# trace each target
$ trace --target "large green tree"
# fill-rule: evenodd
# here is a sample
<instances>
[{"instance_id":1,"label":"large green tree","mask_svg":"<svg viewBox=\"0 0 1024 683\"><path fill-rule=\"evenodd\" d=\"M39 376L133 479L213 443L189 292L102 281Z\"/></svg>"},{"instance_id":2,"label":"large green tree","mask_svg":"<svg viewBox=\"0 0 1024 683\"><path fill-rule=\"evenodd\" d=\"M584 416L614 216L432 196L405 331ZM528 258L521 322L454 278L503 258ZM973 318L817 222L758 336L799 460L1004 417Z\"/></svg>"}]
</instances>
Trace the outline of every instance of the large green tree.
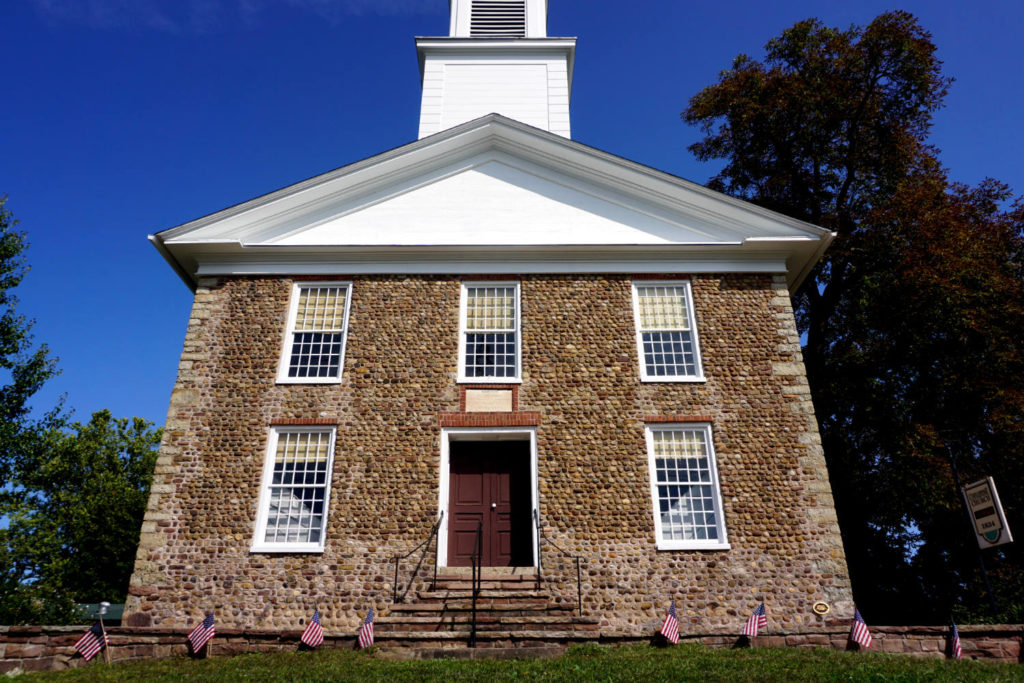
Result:
<instances>
[{"instance_id":1,"label":"large green tree","mask_svg":"<svg viewBox=\"0 0 1024 683\"><path fill-rule=\"evenodd\" d=\"M59 373L55 362L45 344L33 349L32 322L17 312L18 301L13 291L21 282L29 270L23 255L28 246L25 233L16 229L17 221L5 206L8 197L0 196L0 492L7 488L13 473L28 455L40 447L42 434L60 424L62 417L59 405L36 420L32 419L29 401L47 380Z\"/></svg>"},{"instance_id":2,"label":"large green tree","mask_svg":"<svg viewBox=\"0 0 1024 683\"><path fill-rule=\"evenodd\" d=\"M7 553L6 571L0 581L0 623L50 623L75 620L74 603L107 601L120 602L126 595L153 473L161 431L140 418L115 418L105 410L94 413L88 423L73 423L68 431L54 431L47 436L47 448L37 452L18 477L18 496L9 500L5 512L9 517L9 526L0 531L0 553Z\"/></svg>"},{"instance_id":3,"label":"large green tree","mask_svg":"<svg viewBox=\"0 0 1024 683\"><path fill-rule=\"evenodd\" d=\"M1003 184L987 180L974 189L950 183L927 139L932 115L941 105L950 82L943 74L930 36L908 12L889 12L862 26L840 31L813 20L801 21L767 44L763 63L741 54L719 80L693 97L682 118L702 128L706 136L690 148L700 160L723 159L725 164L710 186L837 232L837 240L796 295L798 321L805 340L804 356L821 426L856 597L866 616L876 622L941 621L952 608L976 618L985 613L975 554L951 474L949 452L955 456L966 478L992 473L1002 485L1011 525L1024 530L1024 507L1015 500L1024 476L1024 398L1018 378L1024 368L1024 272L1022 268L1024 212ZM1024 597L1018 577L1024 569L1024 557L1012 546L987 554L1006 618L1020 618Z\"/></svg>"},{"instance_id":4,"label":"large green tree","mask_svg":"<svg viewBox=\"0 0 1024 683\"><path fill-rule=\"evenodd\" d=\"M33 346L30 321L17 313L14 291L29 270L24 257L28 242L0 196L0 623L63 623L77 619L76 602L119 601L126 594L161 431L141 419L114 419L107 410L95 413L89 423L69 425L60 404L35 419L29 401L44 383L59 372L45 345Z\"/></svg>"}]
</instances>

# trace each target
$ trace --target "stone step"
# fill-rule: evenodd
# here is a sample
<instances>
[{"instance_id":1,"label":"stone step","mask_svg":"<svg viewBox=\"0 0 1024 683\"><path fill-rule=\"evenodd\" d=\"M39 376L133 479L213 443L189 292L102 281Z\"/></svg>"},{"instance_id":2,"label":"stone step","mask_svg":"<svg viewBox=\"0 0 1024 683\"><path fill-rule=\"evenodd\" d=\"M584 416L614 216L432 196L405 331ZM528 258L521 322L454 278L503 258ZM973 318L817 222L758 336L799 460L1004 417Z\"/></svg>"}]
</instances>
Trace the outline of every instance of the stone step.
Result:
<instances>
[{"instance_id":1,"label":"stone step","mask_svg":"<svg viewBox=\"0 0 1024 683\"><path fill-rule=\"evenodd\" d=\"M482 622L478 620L476 628L478 633L497 631L519 633L524 631L539 632L551 632L596 633L600 630L596 625L567 623L564 621L548 625L538 624L512 624L501 622ZM381 633L456 633L469 634L472 630L472 623L463 623L452 625L424 624L399 624L383 625L374 631Z\"/></svg>"},{"instance_id":2,"label":"stone step","mask_svg":"<svg viewBox=\"0 0 1024 683\"><path fill-rule=\"evenodd\" d=\"M550 593L531 589L509 590L496 590L482 590L478 597L478 601L484 599L493 601L503 599L521 601L539 601L550 602ZM471 589L449 589L447 590L425 591L418 592L419 599L424 601L451 600L472 600L472 593Z\"/></svg>"},{"instance_id":3,"label":"stone step","mask_svg":"<svg viewBox=\"0 0 1024 683\"><path fill-rule=\"evenodd\" d=\"M494 631L498 630L517 631L531 630L540 631L597 631L600 623L595 619L566 616L530 616L478 615L476 624L478 631ZM444 615L440 617L379 617L374 624L378 632L439 632L444 631L467 632L472 629L472 615Z\"/></svg>"},{"instance_id":4,"label":"stone step","mask_svg":"<svg viewBox=\"0 0 1024 683\"><path fill-rule=\"evenodd\" d=\"M486 567L481 570L480 579L484 581L500 581L504 582L513 581L536 581L536 567L517 567L513 568L491 567ZM449 568L439 570L436 581L464 581L468 582L472 580L472 570L468 567Z\"/></svg>"},{"instance_id":5,"label":"stone step","mask_svg":"<svg viewBox=\"0 0 1024 683\"><path fill-rule=\"evenodd\" d=\"M480 591L532 591L543 590L543 583L540 589L537 586L537 582L533 580L527 581L486 581L480 582ZM469 581L442 581L438 579L435 585L435 590L442 591L469 591L473 590L473 583Z\"/></svg>"},{"instance_id":6,"label":"stone step","mask_svg":"<svg viewBox=\"0 0 1024 683\"><path fill-rule=\"evenodd\" d=\"M576 606L569 603L554 604L546 600L535 600L527 601L508 599L489 600L485 599L478 599L476 607L478 613L485 612L503 613L513 616L531 616L539 613L558 614L573 614L576 610ZM473 608L471 600L458 599L441 602L400 603L388 606L386 616L392 616L398 614L409 614L419 616L428 616L439 613L470 613Z\"/></svg>"},{"instance_id":7,"label":"stone step","mask_svg":"<svg viewBox=\"0 0 1024 683\"><path fill-rule=\"evenodd\" d=\"M601 635L596 631L551 631L529 630L517 631L503 630L477 631L477 647L495 647L508 648L531 647L549 647L555 645L567 645L572 643L595 642ZM375 644L385 647L413 647L418 648L441 647L466 647L469 639L469 633L448 631L436 632L382 632L378 634L375 630Z\"/></svg>"},{"instance_id":8,"label":"stone step","mask_svg":"<svg viewBox=\"0 0 1024 683\"><path fill-rule=\"evenodd\" d=\"M576 623L592 625L599 625L599 619L595 617L582 617L573 615L549 614L531 615L527 616L503 614L492 614L482 615L478 614L478 621L485 619L515 624ZM450 614L445 613L427 616L413 616L405 614L390 616L375 617L375 624L414 623L437 623L442 621L446 623L469 623L472 618L472 614Z\"/></svg>"}]
</instances>

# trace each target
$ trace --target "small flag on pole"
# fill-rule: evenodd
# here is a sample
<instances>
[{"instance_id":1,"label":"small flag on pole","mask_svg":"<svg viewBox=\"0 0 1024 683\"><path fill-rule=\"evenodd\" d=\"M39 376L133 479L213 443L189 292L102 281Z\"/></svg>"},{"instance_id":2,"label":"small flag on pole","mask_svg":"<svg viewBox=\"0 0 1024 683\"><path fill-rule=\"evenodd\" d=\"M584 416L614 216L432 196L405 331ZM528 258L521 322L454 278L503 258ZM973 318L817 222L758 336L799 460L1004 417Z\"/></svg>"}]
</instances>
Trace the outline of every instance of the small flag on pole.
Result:
<instances>
[{"instance_id":1,"label":"small flag on pole","mask_svg":"<svg viewBox=\"0 0 1024 683\"><path fill-rule=\"evenodd\" d=\"M767 619L765 606L763 601L752 613L742 630L741 635L752 637L757 636L760 628L767 628Z\"/></svg>"},{"instance_id":2,"label":"small flag on pole","mask_svg":"<svg viewBox=\"0 0 1024 683\"><path fill-rule=\"evenodd\" d=\"M872 637L865 622L858 609L855 608L855 615L849 638L862 647L869 648L872 642Z\"/></svg>"},{"instance_id":3,"label":"small flag on pole","mask_svg":"<svg viewBox=\"0 0 1024 683\"><path fill-rule=\"evenodd\" d=\"M300 639L302 643L312 648L318 647L324 640L319 610L315 608L313 615L302 634Z\"/></svg>"},{"instance_id":4,"label":"small flag on pole","mask_svg":"<svg viewBox=\"0 0 1024 683\"><path fill-rule=\"evenodd\" d=\"M360 648L367 648L374 644L374 636L373 619L374 615L373 608L371 607L359 631L358 638L358 644Z\"/></svg>"},{"instance_id":5,"label":"small flag on pole","mask_svg":"<svg viewBox=\"0 0 1024 683\"><path fill-rule=\"evenodd\" d=\"M958 660L962 658L962 646L957 627L955 622L951 622L951 653L953 658Z\"/></svg>"},{"instance_id":6,"label":"small flag on pole","mask_svg":"<svg viewBox=\"0 0 1024 683\"><path fill-rule=\"evenodd\" d=\"M105 648L109 644L109 640L104 631L100 622L96 622L92 627L75 642L74 649L81 654L83 658L87 661L91 660L94 656Z\"/></svg>"},{"instance_id":7,"label":"small flag on pole","mask_svg":"<svg viewBox=\"0 0 1024 683\"><path fill-rule=\"evenodd\" d=\"M193 653L198 653L215 634L214 617L213 612L209 612L203 620L192 630L188 636L188 640L191 644Z\"/></svg>"},{"instance_id":8,"label":"small flag on pole","mask_svg":"<svg viewBox=\"0 0 1024 683\"><path fill-rule=\"evenodd\" d=\"M674 600L671 603L663 624L659 632L670 642L677 645L679 641L678 624Z\"/></svg>"}]
</instances>

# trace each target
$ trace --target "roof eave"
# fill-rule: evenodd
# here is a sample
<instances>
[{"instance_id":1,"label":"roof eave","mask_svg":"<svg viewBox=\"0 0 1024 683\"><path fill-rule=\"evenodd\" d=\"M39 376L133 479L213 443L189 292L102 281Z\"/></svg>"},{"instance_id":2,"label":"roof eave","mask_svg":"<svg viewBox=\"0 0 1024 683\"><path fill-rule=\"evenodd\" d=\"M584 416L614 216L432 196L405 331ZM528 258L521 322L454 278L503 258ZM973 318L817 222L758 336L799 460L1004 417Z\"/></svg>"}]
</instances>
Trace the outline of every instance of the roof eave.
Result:
<instances>
[{"instance_id":1,"label":"roof eave","mask_svg":"<svg viewBox=\"0 0 1024 683\"><path fill-rule=\"evenodd\" d=\"M161 237L157 234L149 234L148 239L154 246L161 255L169 264L179 277L194 294L197 286L197 281L169 250Z\"/></svg>"}]
</instances>

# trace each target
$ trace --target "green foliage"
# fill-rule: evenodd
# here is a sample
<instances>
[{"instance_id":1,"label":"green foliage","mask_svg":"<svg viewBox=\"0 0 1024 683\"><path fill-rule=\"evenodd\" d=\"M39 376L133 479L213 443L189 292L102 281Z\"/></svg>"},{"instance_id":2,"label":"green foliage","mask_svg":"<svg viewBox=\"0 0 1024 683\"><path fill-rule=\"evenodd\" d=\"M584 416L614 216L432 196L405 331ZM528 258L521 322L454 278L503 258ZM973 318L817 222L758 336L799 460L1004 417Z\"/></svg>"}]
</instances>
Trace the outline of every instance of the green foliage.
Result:
<instances>
[{"instance_id":1,"label":"green foliage","mask_svg":"<svg viewBox=\"0 0 1024 683\"><path fill-rule=\"evenodd\" d=\"M388 661L378 652L322 649L317 651L266 654L192 661L187 660L139 661L107 666L97 661L82 668L61 672L26 675L26 680L93 681L224 681L249 680L302 681L494 681L523 680L554 681L817 681L829 680L866 681L1023 681L1024 672L1019 665L913 658L909 656L823 650L768 649L711 650L700 646L686 644L663 649L640 646L619 647L577 646L558 659Z\"/></svg>"},{"instance_id":2,"label":"green foliage","mask_svg":"<svg viewBox=\"0 0 1024 683\"><path fill-rule=\"evenodd\" d=\"M955 454L966 481L991 473L1001 485L1011 527L1024 532L1024 506L1016 499L1024 474L1024 390L1019 379L1024 368L1024 209L1005 186L989 179L974 189L950 183L926 140L933 112L940 107L950 81L943 76L930 36L908 12L889 12L862 28L832 29L813 19L800 22L767 44L764 64L741 55L721 79L692 98L683 118L707 134L690 149L701 159L726 159L726 166L710 182L713 187L836 231L838 238L796 296L798 322L806 340L804 356L819 419L857 600L869 623L941 623L953 609L961 617L980 618L986 610L972 537L953 482L947 448ZM1015 545L987 552L1005 619L1024 616L1024 556Z\"/></svg>"},{"instance_id":3,"label":"green foliage","mask_svg":"<svg viewBox=\"0 0 1024 683\"><path fill-rule=\"evenodd\" d=\"M62 419L59 405L38 420L30 420L29 400L47 380L58 374L55 361L44 344L33 351L31 329L33 323L17 313L17 299L11 291L21 283L28 271L23 254L28 246L24 232L16 230L17 222L5 207L7 196L0 196L0 491L9 484L13 470L21 465L24 459L41 447L41 435L60 424Z\"/></svg>"},{"instance_id":4,"label":"green foliage","mask_svg":"<svg viewBox=\"0 0 1024 683\"><path fill-rule=\"evenodd\" d=\"M0 596L0 623L59 623L77 620L73 602L121 602L126 594L152 478L161 431L140 418L113 418L108 410L95 412L89 422L71 424L71 433L56 431L48 434L46 449L37 453L17 477L17 495L10 498L5 511L10 517L8 528L0 532L8 561Z\"/></svg>"},{"instance_id":5,"label":"green foliage","mask_svg":"<svg viewBox=\"0 0 1024 683\"><path fill-rule=\"evenodd\" d=\"M80 614L74 603L108 601L119 602L126 593L151 480L160 431L142 419L114 419L107 410L95 413L89 423L68 425L60 404L38 419L31 419L29 400L58 370L45 345L32 349L31 322L17 314L13 289L21 283L28 270L24 255L28 246L25 234L15 229L17 222L5 207L6 197L0 197L0 383L0 432L0 532L0 624L34 623L53 624L76 622Z\"/></svg>"}]
</instances>

